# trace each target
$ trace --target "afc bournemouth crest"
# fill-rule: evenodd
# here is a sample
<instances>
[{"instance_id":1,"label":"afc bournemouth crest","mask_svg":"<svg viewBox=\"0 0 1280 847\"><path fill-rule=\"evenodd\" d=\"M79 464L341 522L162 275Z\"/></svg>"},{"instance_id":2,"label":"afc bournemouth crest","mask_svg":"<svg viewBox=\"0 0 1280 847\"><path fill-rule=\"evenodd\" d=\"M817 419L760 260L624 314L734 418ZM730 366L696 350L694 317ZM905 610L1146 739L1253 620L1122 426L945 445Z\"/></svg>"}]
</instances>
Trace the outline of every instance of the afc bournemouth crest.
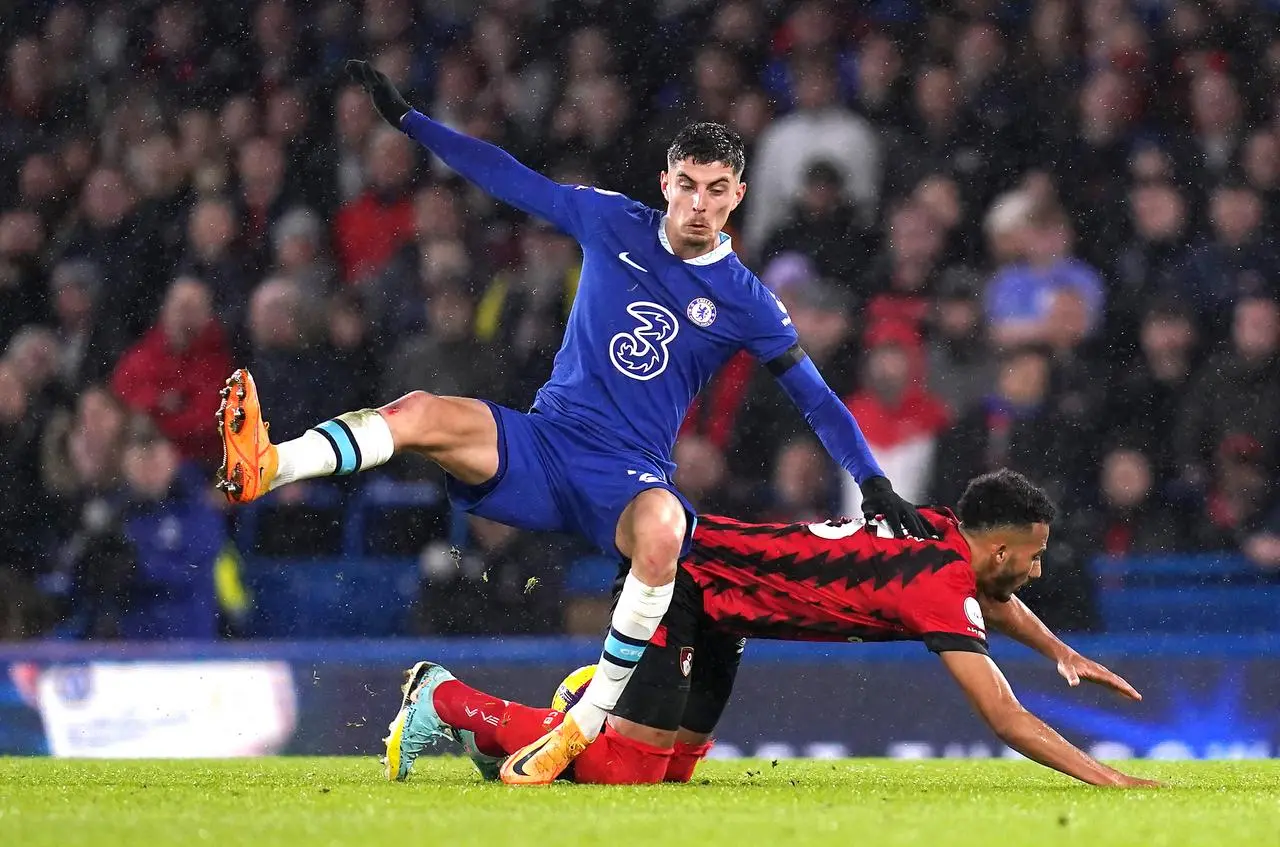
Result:
<instances>
[{"instance_id":1,"label":"afc bournemouth crest","mask_svg":"<svg viewBox=\"0 0 1280 847\"><path fill-rule=\"evenodd\" d=\"M692 669L694 651L692 647L682 647L679 656L680 669L683 676L688 677L690 676Z\"/></svg>"}]
</instances>

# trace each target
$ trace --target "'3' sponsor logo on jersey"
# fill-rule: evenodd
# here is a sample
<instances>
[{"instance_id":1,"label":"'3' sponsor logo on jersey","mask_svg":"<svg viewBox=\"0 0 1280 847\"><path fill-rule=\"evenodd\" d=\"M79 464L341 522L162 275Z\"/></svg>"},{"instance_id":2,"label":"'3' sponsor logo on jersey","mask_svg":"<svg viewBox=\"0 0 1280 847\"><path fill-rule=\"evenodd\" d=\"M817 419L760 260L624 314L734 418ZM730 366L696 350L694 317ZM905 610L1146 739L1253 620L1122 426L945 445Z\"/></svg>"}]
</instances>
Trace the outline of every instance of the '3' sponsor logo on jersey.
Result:
<instances>
[{"instance_id":1,"label":"'3' sponsor logo on jersey","mask_svg":"<svg viewBox=\"0 0 1280 847\"><path fill-rule=\"evenodd\" d=\"M678 335L679 325L674 314L665 307L649 301L637 301L629 305L626 311L639 322L632 331L615 333L610 342L610 358L615 368L627 377L640 381L647 381L656 377L665 371L669 362L669 345Z\"/></svg>"}]
</instances>

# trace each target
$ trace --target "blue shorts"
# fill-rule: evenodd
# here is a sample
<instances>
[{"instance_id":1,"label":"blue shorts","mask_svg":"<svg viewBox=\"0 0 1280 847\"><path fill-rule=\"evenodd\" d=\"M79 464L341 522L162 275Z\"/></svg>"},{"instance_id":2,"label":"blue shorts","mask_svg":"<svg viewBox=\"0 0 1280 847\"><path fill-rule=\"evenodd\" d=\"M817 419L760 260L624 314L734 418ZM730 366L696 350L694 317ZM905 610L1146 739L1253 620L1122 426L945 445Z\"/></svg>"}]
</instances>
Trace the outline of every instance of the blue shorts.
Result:
<instances>
[{"instance_id":1,"label":"blue shorts","mask_svg":"<svg viewBox=\"0 0 1280 847\"><path fill-rule=\"evenodd\" d=\"M615 542L616 527L624 509L642 491L656 487L672 492L686 510L686 531L681 554L687 553L696 521L696 512L670 481L666 470L650 458L610 448L569 423L537 412L521 413L487 401L496 421L499 459L497 474L484 484L468 486L449 476L446 487L452 504L463 511L520 529L571 533L590 540L608 555L620 555Z\"/></svg>"}]
</instances>

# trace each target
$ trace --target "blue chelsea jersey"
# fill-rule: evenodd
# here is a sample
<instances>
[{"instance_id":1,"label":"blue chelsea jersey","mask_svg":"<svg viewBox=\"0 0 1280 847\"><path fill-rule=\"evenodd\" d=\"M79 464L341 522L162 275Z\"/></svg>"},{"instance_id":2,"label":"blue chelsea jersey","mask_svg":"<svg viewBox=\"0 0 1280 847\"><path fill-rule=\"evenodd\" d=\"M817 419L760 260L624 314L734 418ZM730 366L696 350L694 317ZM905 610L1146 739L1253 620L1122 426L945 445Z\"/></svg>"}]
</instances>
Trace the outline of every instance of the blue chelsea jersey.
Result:
<instances>
[{"instance_id":1,"label":"blue chelsea jersey","mask_svg":"<svg viewBox=\"0 0 1280 847\"><path fill-rule=\"evenodd\" d=\"M784 306L737 259L726 236L709 254L687 261L677 258L666 241L661 213L611 191L558 184L524 166L498 147L456 132L414 110L402 117L400 128L490 195L552 223L579 241L585 255L578 293L550 381L538 393L533 408L582 429L604 444L642 452L669 470L675 436L694 396L730 356L744 348L766 363L795 347L794 360L781 361L777 373L781 385L835 460L859 482L884 475L848 408L832 392L814 366L802 353Z\"/></svg>"},{"instance_id":2,"label":"blue chelsea jersey","mask_svg":"<svg viewBox=\"0 0 1280 847\"><path fill-rule=\"evenodd\" d=\"M550 380L537 392L534 409L587 430L604 442L639 450L668 467L678 430L694 397L732 355L744 348L765 363L797 344L797 337L784 306L738 259L726 234L712 252L686 261L672 253L663 226L664 214L622 195L589 187L556 185L547 189L559 195L543 207L551 221L579 241L584 257L578 291Z\"/></svg>"}]
</instances>

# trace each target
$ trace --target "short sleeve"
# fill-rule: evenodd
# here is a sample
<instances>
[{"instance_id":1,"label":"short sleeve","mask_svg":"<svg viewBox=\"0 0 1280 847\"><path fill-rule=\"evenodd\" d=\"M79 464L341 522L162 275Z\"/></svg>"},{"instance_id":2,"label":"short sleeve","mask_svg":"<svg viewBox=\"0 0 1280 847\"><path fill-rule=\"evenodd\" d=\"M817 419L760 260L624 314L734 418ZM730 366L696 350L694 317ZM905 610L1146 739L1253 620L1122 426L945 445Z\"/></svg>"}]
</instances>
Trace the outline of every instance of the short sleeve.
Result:
<instances>
[{"instance_id":1,"label":"short sleeve","mask_svg":"<svg viewBox=\"0 0 1280 847\"><path fill-rule=\"evenodd\" d=\"M931 574L922 574L905 587L901 606L903 623L934 652L957 650L986 653L986 629L972 576L966 567L953 565Z\"/></svg>"},{"instance_id":2,"label":"short sleeve","mask_svg":"<svg viewBox=\"0 0 1280 847\"><path fill-rule=\"evenodd\" d=\"M985 638L959 635L948 633L925 633L922 637L923 642L928 650L933 653L952 652L971 652L989 656L989 650Z\"/></svg>"},{"instance_id":3,"label":"short sleeve","mask_svg":"<svg viewBox=\"0 0 1280 847\"><path fill-rule=\"evenodd\" d=\"M784 303L757 279L751 276L751 297L744 320L742 345L760 362L768 363L798 344L798 337Z\"/></svg>"}]
</instances>

